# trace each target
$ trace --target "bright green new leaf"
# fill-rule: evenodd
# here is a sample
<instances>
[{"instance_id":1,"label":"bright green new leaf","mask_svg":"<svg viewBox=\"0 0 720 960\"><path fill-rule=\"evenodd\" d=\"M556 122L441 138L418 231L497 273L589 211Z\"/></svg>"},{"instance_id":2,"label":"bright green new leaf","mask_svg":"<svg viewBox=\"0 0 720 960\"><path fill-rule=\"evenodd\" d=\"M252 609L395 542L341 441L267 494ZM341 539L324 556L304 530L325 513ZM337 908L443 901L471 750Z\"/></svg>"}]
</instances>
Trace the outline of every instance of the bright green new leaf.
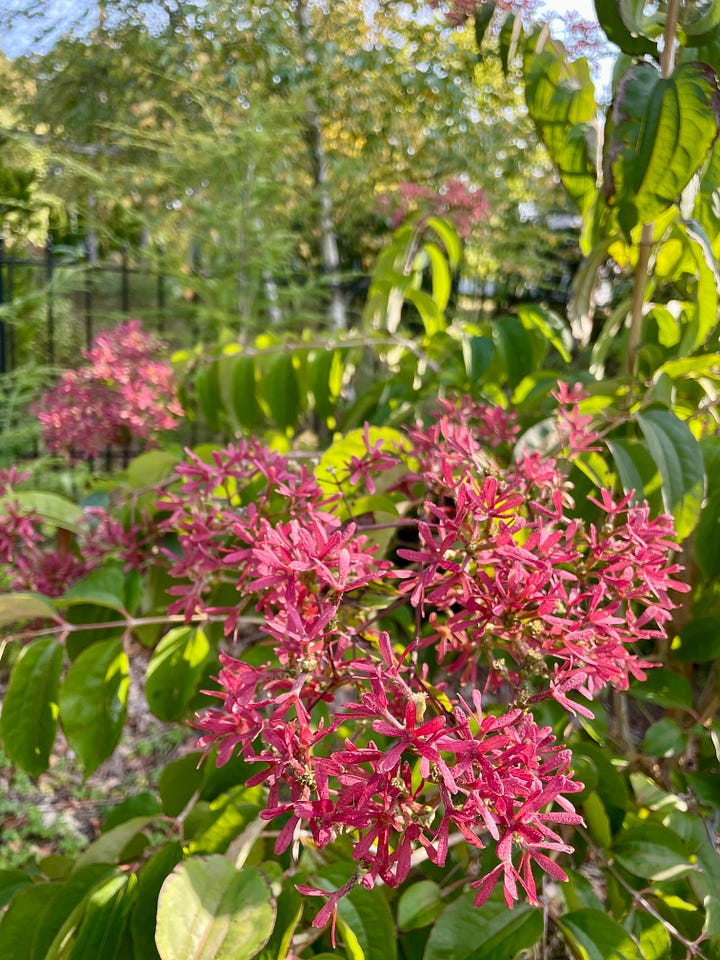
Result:
<instances>
[{"instance_id":1,"label":"bright green new leaf","mask_svg":"<svg viewBox=\"0 0 720 960\"><path fill-rule=\"evenodd\" d=\"M421 928L427 926L433 922L446 906L439 887L435 882L427 880L417 882L405 889L401 895L397 907L397 922L401 931L407 931Z\"/></svg>"},{"instance_id":2,"label":"bright green new leaf","mask_svg":"<svg viewBox=\"0 0 720 960\"><path fill-rule=\"evenodd\" d=\"M164 450L152 450L141 454L133 459L127 467L127 481L130 487L137 490L145 488L156 489L159 484L170 476L179 459L177 455Z\"/></svg>"},{"instance_id":3,"label":"bright green new leaf","mask_svg":"<svg viewBox=\"0 0 720 960\"><path fill-rule=\"evenodd\" d=\"M210 650L210 645L202 629L182 626L172 629L163 637L154 652L147 669L145 691L149 707L155 716L166 722L181 719L187 704L194 694Z\"/></svg>"},{"instance_id":4,"label":"bright green new leaf","mask_svg":"<svg viewBox=\"0 0 720 960\"><path fill-rule=\"evenodd\" d=\"M566 189L583 214L590 208L596 191L595 134L592 126L597 110L593 84L587 62L583 59L568 61L561 46L550 40L539 53L527 53L525 60L525 95L529 113Z\"/></svg>"},{"instance_id":5,"label":"bright green new leaf","mask_svg":"<svg viewBox=\"0 0 720 960\"><path fill-rule=\"evenodd\" d=\"M193 857L178 865L162 885L158 902L156 944L161 960L249 960L259 952L270 937L275 921L275 904L268 883L260 872L252 867L239 871L223 856Z\"/></svg>"},{"instance_id":6,"label":"bright green new leaf","mask_svg":"<svg viewBox=\"0 0 720 960\"><path fill-rule=\"evenodd\" d=\"M64 497L57 494L42 491L22 490L15 491L0 499L0 514L2 514L6 504L17 504L23 512L32 512L39 516L45 523L75 533L79 533L84 511L76 504Z\"/></svg>"},{"instance_id":7,"label":"bright green new leaf","mask_svg":"<svg viewBox=\"0 0 720 960\"><path fill-rule=\"evenodd\" d=\"M128 661L120 638L97 642L84 650L73 663L61 687L59 696L60 718L67 740L80 758L87 776L112 754L120 737L124 723L129 682Z\"/></svg>"},{"instance_id":8,"label":"bright green new leaf","mask_svg":"<svg viewBox=\"0 0 720 960\"><path fill-rule=\"evenodd\" d=\"M434 231L444 246L451 272L455 272L460 264L462 253L462 243L454 225L450 220L435 216L431 216L425 221L426 227Z\"/></svg>"},{"instance_id":9,"label":"bright green new leaf","mask_svg":"<svg viewBox=\"0 0 720 960\"><path fill-rule=\"evenodd\" d=\"M293 358L289 352L272 358L263 372L261 380L262 395L269 407L274 420L279 429L285 430L296 425L300 410L300 393L297 372L294 367Z\"/></svg>"},{"instance_id":10,"label":"bright green new leaf","mask_svg":"<svg viewBox=\"0 0 720 960\"><path fill-rule=\"evenodd\" d=\"M68 955L68 960L87 960L92 957L114 960L123 956L123 937L128 921L130 911L135 901L137 882L136 876L130 872L119 876L113 876L97 887L89 896L84 915L71 951Z\"/></svg>"},{"instance_id":11,"label":"bright green new leaf","mask_svg":"<svg viewBox=\"0 0 720 960\"><path fill-rule=\"evenodd\" d=\"M674 517L676 534L679 540L685 539L695 527L699 518L705 491L705 471L701 448L686 423L669 410L661 409L651 409L637 415L637 421L643 433L651 456L656 464L662 480L662 494L665 508Z\"/></svg>"},{"instance_id":12,"label":"bright green new leaf","mask_svg":"<svg viewBox=\"0 0 720 960\"><path fill-rule=\"evenodd\" d=\"M452 287L452 278L446 256L440 248L434 243L427 243L422 247L429 259L431 267L432 283L432 296L440 311L444 311L448 303Z\"/></svg>"},{"instance_id":13,"label":"bright green new leaf","mask_svg":"<svg viewBox=\"0 0 720 960\"><path fill-rule=\"evenodd\" d=\"M518 305L517 313L525 329L535 329L554 347L566 363L570 363L573 347L573 338L571 332L566 323L559 315L541 305L527 303Z\"/></svg>"},{"instance_id":14,"label":"bright green new leaf","mask_svg":"<svg viewBox=\"0 0 720 960\"><path fill-rule=\"evenodd\" d=\"M661 212L675 203L706 157L718 133L717 104L717 82L713 71L704 64L681 64L667 80L652 63L642 62L633 65L626 74L614 102L610 134L605 143L605 173L604 190L609 202L617 208L619 222L627 237L635 225L650 222Z\"/></svg>"},{"instance_id":15,"label":"bright green new leaf","mask_svg":"<svg viewBox=\"0 0 720 960\"><path fill-rule=\"evenodd\" d=\"M49 636L40 638L28 644L21 653L13 669L4 699L0 722L0 731L5 751L12 762L35 777L47 769L51 749L55 739L58 709L58 684L63 658L62 647L55 638Z\"/></svg>"}]
</instances>

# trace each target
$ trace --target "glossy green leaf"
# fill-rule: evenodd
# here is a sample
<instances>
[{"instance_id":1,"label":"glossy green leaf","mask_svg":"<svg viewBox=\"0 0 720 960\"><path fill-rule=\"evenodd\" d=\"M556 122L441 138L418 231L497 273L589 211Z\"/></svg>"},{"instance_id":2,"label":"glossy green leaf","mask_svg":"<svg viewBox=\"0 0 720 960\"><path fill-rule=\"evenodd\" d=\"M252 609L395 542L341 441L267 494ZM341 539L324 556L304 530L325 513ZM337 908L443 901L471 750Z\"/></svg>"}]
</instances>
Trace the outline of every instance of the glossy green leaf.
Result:
<instances>
[{"instance_id":1,"label":"glossy green leaf","mask_svg":"<svg viewBox=\"0 0 720 960\"><path fill-rule=\"evenodd\" d=\"M500 358L508 379L510 386L515 386L525 377L530 374L533 368L533 347L530 333L523 325L517 317L506 317L498 317L493 326L492 336L497 353Z\"/></svg>"},{"instance_id":2,"label":"glossy green leaf","mask_svg":"<svg viewBox=\"0 0 720 960\"><path fill-rule=\"evenodd\" d=\"M682 629L680 636L680 646L673 649L673 658L681 663L699 663L713 661L720 658L720 615L715 615L695 619ZM715 536L720 540L720 528Z\"/></svg>"},{"instance_id":3,"label":"glossy green leaf","mask_svg":"<svg viewBox=\"0 0 720 960\"><path fill-rule=\"evenodd\" d=\"M598 20L608 39L625 53L634 56L641 56L647 54L657 57L658 53L657 43L644 35L630 32L621 14L621 0L594 0L594 6Z\"/></svg>"},{"instance_id":4,"label":"glossy green leaf","mask_svg":"<svg viewBox=\"0 0 720 960\"><path fill-rule=\"evenodd\" d=\"M0 498L0 514L2 514L6 504L18 504L23 512L34 513L50 525L76 533L80 532L81 524L84 514L82 509L70 500L57 494L42 491L20 490Z\"/></svg>"},{"instance_id":5,"label":"glossy green leaf","mask_svg":"<svg viewBox=\"0 0 720 960\"><path fill-rule=\"evenodd\" d=\"M98 887L117 875L117 871L107 864L89 866L78 870L64 882L54 884L54 890L42 909L38 912L33 925L34 932L31 949L25 960L57 960L68 955L67 947L71 937L77 930L86 914L89 898Z\"/></svg>"},{"instance_id":6,"label":"glossy green leaf","mask_svg":"<svg viewBox=\"0 0 720 960\"><path fill-rule=\"evenodd\" d=\"M434 243L425 243L422 249L428 257L431 265L432 287L432 297L440 311L444 311L448 303L452 287L452 277L446 256L440 248Z\"/></svg>"},{"instance_id":7,"label":"glossy green leaf","mask_svg":"<svg viewBox=\"0 0 720 960\"><path fill-rule=\"evenodd\" d=\"M589 209L596 191L596 173L594 159L593 130L591 124L597 112L594 89L587 61L581 59L570 61L559 46L550 40L540 52L527 54L525 62L525 93L528 111L568 193L583 213Z\"/></svg>"},{"instance_id":8,"label":"glossy green leaf","mask_svg":"<svg viewBox=\"0 0 720 960\"><path fill-rule=\"evenodd\" d=\"M397 954L396 939L392 915L381 889L377 887L369 891L359 886L353 889L350 894L341 900L338 907L338 920L345 926L344 937L347 946L349 938L348 929L351 933L356 946L364 960L396 960Z\"/></svg>"},{"instance_id":9,"label":"glossy green leaf","mask_svg":"<svg viewBox=\"0 0 720 960\"><path fill-rule=\"evenodd\" d=\"M590 791L583 801L583 814L589 831L594 842L599 846L606 849L610 846L612 839L610 822L600 796L594 791Z\"/></svg>"},{"instance_id":10,"label":"glossy green leaf","mask_svg":"<svg viewBox=\"0 0 720 960\"><path fill-rule=\"evenodd\" d=\"M462 256L462 242L452 221L436 216L432 216L427 218L425 222L427 227L435 233L441 242L445 250L450 268L453 273L460 264Z\"/></svg>"},{"instance_id":11,"label":"glossy green leaf","mask_svg":"<svg viewBox=\"0 0 720 960\"><path fill-rule=\"evenodd\" d=\"M35 619L59 619L59 615L50 600L39 594L27 592L19 592L17 593L0 595L0 626Z\"/></svg>"},{"instance_id":12,"label":"glossy green leaf","mask_svg":"<svg viewBox=\"0 0 720 960\"><path fill-rule=\"evenodd\" d=\"M627 237L635 225L650 222L665 209L675 203L708 154L718 132L716 109L717 83L712 69L703 64L681 64L667 80L652 63L635 63L627 72L614 101L610 136L605 145L605 172L604 189L609 202L617 209L619 221Z\"/></svg>"},{"instance_id":13,"label":"glossy green leaf","mask_svg":"<svg viewBox=\"0 0 720 960\"><path fill-rule=\"evenodd\" d=\"M262 394L270 409L275 424L282 430L286 430L296 424L300 410L300 396L298 379L291 353L284 353L272 358L263 372L261 383Z\"/></svg>"},{"instance_id":14,"label":"glossy green leaf","mask_svg":"<svg viewBox=\"0 0 720 960\"><path fill-rule=\"evenodd\" d=\"M275 904L266 881L258 870L250 867L238 872L222 855L190 859L178 865L162 885L158 902L156 944L161 960L249 960L259 952L270 936L275 922Z\"/></svg>"},{"instance_id":15,"label":"glossy green leaf","mask_svg":"<svg viewBox=\"0 0 720 960\"><path fill-rule=\"evenodd\" d=\"M241 356L236 359L233 368L231 395L232 411L241 427L251 430L261 427L264 421L264 416L259 404L257 396L257 383L256 366L253 358L248 356Z\"/></svg>"},{"instance_id":16,"label":"glossy green leaf","mask_svg":"<svg viewBox=\"0 0 720 960\"><path fill-rule=\"evenodd\" d=\"M232 787L225 793L218 796L210 803L207 820L202 824L199 830L192 838L189 848L193 854L207 854L224 853L232 841L236 838L258 817L260 810L260 799L257 788L249 789L240 784Z\"/></svg>"},{"instance_id":17,"label":"glossy green leaf","mask_svg":"<svg viewBox=\"0 0 720 960\"><path fill-rule=\"evenodd\" d=\"M427 926L433 922L446 906L439 887L435 882L427 880L417 882L405 889L401 895L397 907L397 922L401 931L407 931L421 928Z\"/></svg>"},{"instance_id":18,"label":"glossy green leaf","mask_svg":"<svg viewBox=\"0 0 720 960\"><path fill-rule=\"evenodd\" d=\"M130 487L136 490L145 488L154 490L163 481L170 477L179 459L177 455L164 450L152 450L143 453L133 459L129 464L127 470L127 481Z\"/></svg>"},{"instance_id":19,"label":"glossy green leaf","mask_svg":"<svg viewBox=\"0 0 720 960\"><path fill-rule=\"evenodd\" d=\"M666 510L674 517L676 534L680 541L691 533L698 521L705 490L705 474L702 453L698 443L687 425L670 411L662 409L651 409L637 415L637 421L643 433L651 455L657 466L662 480L662 495Z\"/></svg>"},{"instance_id":20,"label":"glossy green leaf","mask_svg":"<svg viewBox=\"0 0 720 960\"><path fill-rule=\"evenodd\" d=\"M560 931L580 960L644 960L638 948L627 931L604 912L592 909L584 909L565 914L558 918L558 926Z\"/></svg>"},{"instance_id":21,"label":"glossy green leaf","mask_svg":"<svg viewBox=\"0 0 720 960\"><path fill-rule=\"evenodd\" d=\"M650 726L647 730L641 746L644 753L656 757L667 757L678 755L684 748L687 742L687 738L678 722L669 717L665 717Z\"/></svg>"},{"instance_id":22,"label":"glossy green leaf","mask_svg":"<svg viewBox=\"0 0 720 960\"><path fill-rule=\"evenodd\" d=\"M105 832L78 855L76 863L76 872L89 865L115 863L133 838L156 819L156 814L134 817Z\"/></svg>"},{"instance_id":23,"label":"glossy green leaf","mask_svg":"<svg viewBox=\"0 0 720 960\"><path fill-rule=\"evenodd\" d=\"M630 689L632 694L636 699L670 708L691 709L693 701L691 688L687 678L668 668L660 667L649 670L644 681L632 681Z\"/></svg>"},{"instance_id":24,"label":"glossy green leaf","mask_svg":"<svg viewBox=\"0 0 720 960\"><path fill-rule=\"evenodd\" d=\"M119 740L124 723L129 682L128 661L120 639L112 639L96 643L84 650L70 667L59 694L60 718L68 742L80 758L87 776L112 754Z\"/></svg>"},{"instance_id":25,"label":"glossy green leaf","mask_svg":"<svg viewBox=\"0 0 720 960\"><path fill-rule=\"evenodd\" d=\"M201 628L183 626L172 629L163 637L154 652L147 669L145 691L148 704L153 714L161 720L168 722L181 718L189 701L195 693L211 648L205 634Z\"/></svg>"},{"instance_id":26,"label":"glossy green leaf","mask_svg":"<svg viewBox=\"0 0 720 960\"><path fill-rule=\"evenodd\" d=\"M204 772L199 765L203 755L199 752L193 752L167 764L160 773L158 781L158 788L164 811L169 817L176 817L181 813L190 800L194 793L200 790L204 777Z\"/></svg>"},{"instance_id":27,"label":"glossy green leaf","mask_svg":"<svg viewBox=\"0 0 720 960\"><path fill-rule=\"evenodd\" d=\"M430 337L445 330L446 324L442 309L433 297L421 290L409 289L405 293L405 299L416 307L424 326L426 335Z\"/></svg>"},{"instance_id":28,"label":"glossy green leaf","mask_svg":"<svg viewBox=\"0 0 720 960\"><path fill-rule=\"evenodd\" d=\"M557 351L565 362L570 362L573 348L573 340L571 332L564 320L557 314L539 304L520 304L516 309L521 321L526 329L536 329Z\"/></svg>"},{"instance_id":29,"label":"glossy green leaf","mask_svg":"<svg viewBox=\"0 0 720 960\"><path fill-rule=\"evenodd\" d=\"M159 960L155 939L158 897L162 886L168 876L183 857L182 844L176 840L164 845L148 859L139 872L136 903L130 918L130 927L135 954L138 960Z\"/></svg>"},{"instance_id":30,"label":"glossy green leaf","mask_svg":"<svg viewBox=\"0 0 720 960\"><path fill-rule=\"evenodd\" d=\"M704 577L709 580L720 575L720 490L715 490L708 499L702 511L695 534L694 543L695 558ZM712 473L710 477L712 483Z\"/></svg>"},{"instance_id":31,"label":"glossy green leaf","mask_svg":"<svg viewBox=\"0 0 720 960\"><path fill-rule=\"evenodd\" d=\"M612 851L616 861L635 876L657 881L666 880L685 875L694 869L694 859L681 839L674 831L655 823L646 823L639 826L631 827L621 833L615 843Z\"/></svg>"},{"instance_id":32,"label":"glossy green leaf","mask_svg":"<svg viewBox=\"0 0 720 960\"><path fill-rule=\"evenodd\" d=\"M205 418L211 431L216 431L219 427L219 413L222 405L220 393L218 361L200 366L195 375L194 384L200 410Z\"/></svg>"},{"instance_id":33,"label":"glossy green leaf","mask_svg":"<svg viewBox=\"0 0 720 960\"><path fill-rule=\"evenodd\" d=\"M13 669L4 699L0 722L0 731L5 751L10 760L35 777L45 771L49 764L49 756L56 736L58 708L58 684L63 658L62 646L52 637L42 637L28 644L21 653Z\"/></svg>"},{"instance_id":34,"label":"glossy green leaf","mask_svg":"<svg viewBox=\"0 0 720 960\"><path fill-rule=\"evenodd\" d=\"M26 886L31 883L31 877L22 870L16 869L2 869L0 872L0 910L12 899L14 895Z\"/></svg>"},{"instance_id":35,"label":"glossy green leaf","mask_svg":"<svg viewBox=\"0 0 720 960\"><path fill-rule=\"evenodd\" d=\"M38 917L57 895L57 885L52 883L38 883L27 886L16 893L7 909L0 918L0 960L25 960L32 957L32 944L37 929Z\"/></svg>"},{"instance_id":36,"label":"glossy green leaf","mask_svg":"<svg viewBox=\"0 0 720 960\"><path fill-rule=\"evenodd\" d=\"M109 563L94 569L86 576L69 588L57 602L63 605L91 604L112 609L121 614L125 613L125 585L126 575L121 566L115 563Z\"/></svg>"},{"instance_id":37,"label":"glossy green leaf","mask_svg":"<svg viewBox=\"0 0 720 960\"><path fill-rule=\"evenodd\" d=\"M523 950L531 948L542 935L543 927L542 911L523 903L517 904L513 910L508 910L501 892L496 889L486 903L477 909L473 904L474 894L464 894L449 904L434 924L422 960L497 960L501 957L515 957Z\"/></svg>"},{"instance_id":38,"label":"glossy green leaf","mask_svg":"<svg viewBox=\"0 0 720 960\"><path fill-rule=\"evenodd\" d=\"M91 957L113 960L122 956L123 938L129 915L136 896L137 879L134 874L123 874L118 876L114 876L98 886L89 896L84 916L72 948L68 955L68 960L86 960Z\"/></svg>"}]
</instances>

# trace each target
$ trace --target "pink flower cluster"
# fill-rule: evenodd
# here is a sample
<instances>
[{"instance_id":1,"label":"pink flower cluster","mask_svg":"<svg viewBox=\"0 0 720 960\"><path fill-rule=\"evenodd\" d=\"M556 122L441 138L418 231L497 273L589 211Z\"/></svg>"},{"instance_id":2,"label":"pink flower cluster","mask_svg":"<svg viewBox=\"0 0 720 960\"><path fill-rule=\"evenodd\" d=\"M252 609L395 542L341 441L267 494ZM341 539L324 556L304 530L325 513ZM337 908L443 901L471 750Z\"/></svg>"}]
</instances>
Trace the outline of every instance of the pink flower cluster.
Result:
<instances>
[{"instance_id":1,"label":"pink flower cluster","mask_svg":"<svg viewBox=\"0 0 720 960\"><path fill-rule=\"evenodd\" d=\"M569 797L581 787L572 777L570 753L533 717L532 706L550 698L571 713L592 714L577 694L590 701L608 684L622 688L647 667L632 650L633 641L662 637L673 606L669 591L687 589L674 579L672 522L605 490L593 503L597 518L587 523L576 517L571 488L560 460L525 452L503 466L491 453L494 429L505 446L518 432L511 414L467 400L441 403L437 420L411 430L409 450L394 451L365 439L366 453L348 464L336 497L327 498L307 468L249 442L217 454L210 465L194 459L182 468L182 485L161 502L164 529L177 531L181 552L170 557L175 607L187 616L223 612L227 634L242 640L242 618L260 620L260 646L249 662L223 654L215 695L220 703L197 718L203 749L216 748L219 765L238 752L259 770L247 782L268 787L266 820L283 819L275 850L295 849L307 835L321 849L343 833L351 835L357 870L317 914L316 927L333 918L338 900L357 883L398 885L407 877L415 851L441 866L458 838L478 850L491 841L499 863L474 884L481 904L501 879L508 906L521 895L537 904L537 870L564 880L557 857L572 850L566 832L581 821ZM375 547L371 490L382 483L385 514L388 496L395 501L404 543L385 559ZM592 448L598 437L575 411L582 392L559 386L557 423L575 450ZM414 629L399 629L392 612L409 605ZM351 496L368 496L354 518L348 484L361 486ZM328 896L326 891L303 885L306 894ZM229 585L238 591L228 604Z\"/></svg>"},{"instance_id":2,"label":"pink flower cluster","mask_svg":"<svg viewBox=\"0 0 720 960\"><path fill-rule=\"evenodd\" d=\"M485 192L479 188L471 188L462 178L455 177L446 179L439 190L411 182L400 183L394 193L384 194L380 199L381 208L389 215L391 226L395 229L411 214L446 217L452 221L459 235L464 239L468 239L472 234L474 227L487 218L490 208Z\"/></svg>"},{"instance_id":3,"label":"pink flower cluster","mask_svg":"<svg viewBox=\"0 0 720 960\"><path fill-rule=\"evenodd\" d=\"M56 386L45 394L35 409L48 450L81 459L91 459L111 444L147 440L160 431L172 429L183 415L177 398L171 365L160 358L162 343L143 331L139 320L133 319L99 335L91 348L83 353L86 364L79 369L65 371Z\"/></svg>"}]
</instances>

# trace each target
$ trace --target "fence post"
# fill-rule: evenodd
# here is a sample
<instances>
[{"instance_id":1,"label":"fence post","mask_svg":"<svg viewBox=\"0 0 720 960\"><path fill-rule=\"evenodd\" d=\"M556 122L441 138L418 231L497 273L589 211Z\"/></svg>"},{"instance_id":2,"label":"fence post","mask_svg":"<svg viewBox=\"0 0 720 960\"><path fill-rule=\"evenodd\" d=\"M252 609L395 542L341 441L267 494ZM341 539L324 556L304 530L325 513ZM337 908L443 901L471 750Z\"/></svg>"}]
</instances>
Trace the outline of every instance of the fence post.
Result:
<instances>
[{"instance_id":1,"label":"fence post","mask_svg":"<svg viewBox=\"0 0 720 960\"><path fill-rule=\"evenodd\" d=\"M121 309L126 316L129 312L129 280L128 257L128 247L127 243L123 243L122 248L121 271Z\"/></svg>"},{"instance_id":2,"label":"fence post","mask_svg":"<svg viewBox=\"0 0 720 960\"><path fill-rule=\"evenodd\" d=\"M5 321L0 317L0 374L4 374L8 372L7 365L6 335ZM5 256L3 225L0 223L0 306L5 302L3 275Z\"/></svg>"},{"instance_id":3,"label":"fence post","mask_svg":"<svg viewBox=\"0 0 720 960\"><path fill-rule=\"evenodd\" d=\"M47 297L47 356L49 364L53 365L55 361L55 324L54 307L52 286L53 276L53 244L52 235L48 234L46 239L45 252L46 277L48 286Z\"/></svg>"}]
</instances>

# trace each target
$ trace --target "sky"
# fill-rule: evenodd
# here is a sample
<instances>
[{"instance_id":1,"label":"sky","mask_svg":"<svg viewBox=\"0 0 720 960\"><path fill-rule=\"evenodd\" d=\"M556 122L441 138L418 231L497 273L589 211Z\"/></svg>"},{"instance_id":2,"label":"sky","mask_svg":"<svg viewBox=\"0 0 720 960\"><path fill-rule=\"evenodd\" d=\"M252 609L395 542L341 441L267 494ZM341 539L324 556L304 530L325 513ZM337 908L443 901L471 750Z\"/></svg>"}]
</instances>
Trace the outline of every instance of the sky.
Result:
<instances>
[{"instance_id":1,"label":"sky","mask_svg":"<svg viewBox=\"0 0 720 960\"><path fill-rule=\"evenodd\" d=\"M18 20L18 27L5 32L0 38L0 49L12 57L32 52L31 38L44 22L61 25L63 21L71 18L74 12L86 6L85 0L50 0L45 4L48 14L43 18L41 14L31 26ZM588 20L595 20L593 0L545 0L544 7L560 15L569 11L575 11ZM4 19L16 9L28 6L27 0L0 0L0 13Z\"/></svg>"}]
</instances>

